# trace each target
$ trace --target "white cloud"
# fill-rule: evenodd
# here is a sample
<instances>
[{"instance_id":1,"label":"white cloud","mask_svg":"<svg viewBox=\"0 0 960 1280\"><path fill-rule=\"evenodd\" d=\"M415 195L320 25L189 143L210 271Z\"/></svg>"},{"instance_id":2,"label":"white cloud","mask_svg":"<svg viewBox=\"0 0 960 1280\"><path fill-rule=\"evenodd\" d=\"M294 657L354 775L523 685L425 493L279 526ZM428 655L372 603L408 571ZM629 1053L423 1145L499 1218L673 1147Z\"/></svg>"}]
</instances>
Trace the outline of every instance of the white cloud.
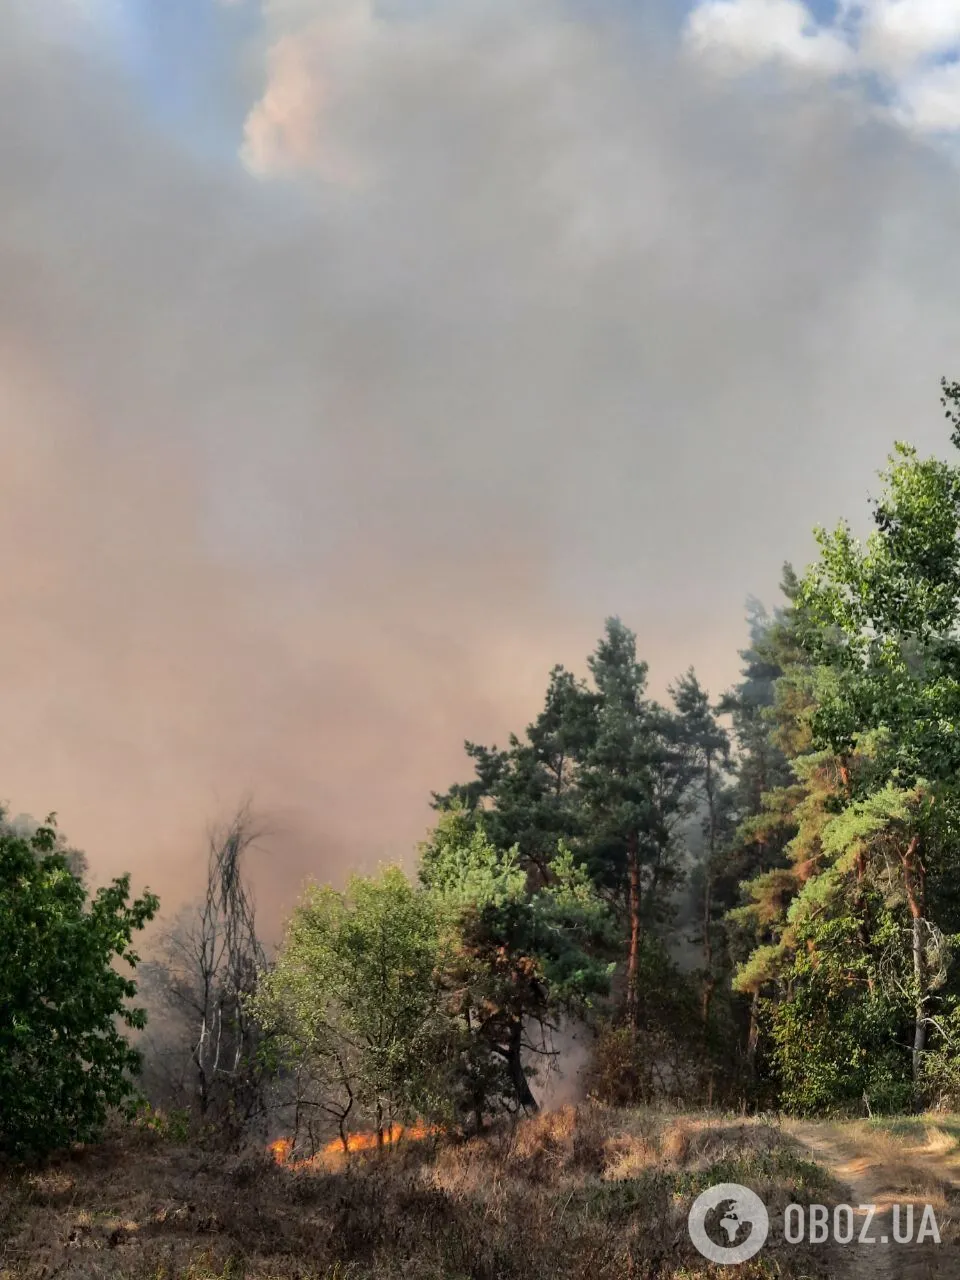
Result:
<instances>
[{"instance_id":1,"label":"white cloud","mask_svg":"<svg viewBox=\"0 0 960 1280\"><path fill-rule=\"evenodd\" d=\"M742 65L772 60L816 74L835 75L850 69L854 62L853 50L840 33L818 26L801 0L705 0L691 14L687 29L688 38L693 48L701 52L719 54Z\"/></svg>"},{"instance_id":2,"label":"white cloud","mask_svg":"<svg viewBox=\"0 0 960 1280\"><path fill-rule=\"evenodd\" d=\"M960 63L953 62L936 66L918 75L912 77L901 86L899 97L902 116L906 123L924 132L945 132L960 131Z\"/></svg>"},{"instance_id":3,"label":"white cloud","mask_svg":"<svg viewBox=\"0 0 960 1280\"><path fill-rule=\"evenodd\" d=\"M442 6L395 6L387 12L373 0L261 0L267 42L264 89L246 119L242 155L250 171L265 177L309 171L339 185L357 185L384 163L379 144L389 97L400 95L406 104L426 103L428 83L464 77L477 58L497 58L491 72L505 84L543 84L545 97L531 108L544 113L568 111L569 89L558 88L558 67L566 76L584 75L584 23L559 19L560 7L545 0L514 6L494 0L450 0ZM689 15L682 35L686 45L701 61L733 75L768 64L803 84L839 80L861 86L864 101L874 101L877 80L882 84L889 118L919 133L953 127L953 75L929 62L960 46L960 0L841 0L833 22L818 22L804 0L700 0ZM508 43L492 34L510 30ZM586 219L584 236L594 235Z\"/></svg>"},{"instance_id":4,"label":"white cloud","mask_svg":"<svg viewBox=\"0 0 960 1280\"><path fill-rule=\"evenodd\" d=\"M882 86L890 118L920 133L957 129L956 74L942 59L960 53L960 2L956 0L842 0L833 22L818 23L800 0L700 0L689 16L684 32L687 45L707 61L736 70L777 62L808 78L846 76L860 81L867 96L871 78Z\"/></svg>"},{"instance_id":5,"label":"white cloud","mask_svg":"<svg viewBox=\"0 0 960 1280\"><path fill-rule=\"evenodd\" d=\"M960 3L956 0L865 0L859 23L859 41L860 57L864 66L897 76L919 61L946 53L960 45Z\"/></svg>"}]
</instances>

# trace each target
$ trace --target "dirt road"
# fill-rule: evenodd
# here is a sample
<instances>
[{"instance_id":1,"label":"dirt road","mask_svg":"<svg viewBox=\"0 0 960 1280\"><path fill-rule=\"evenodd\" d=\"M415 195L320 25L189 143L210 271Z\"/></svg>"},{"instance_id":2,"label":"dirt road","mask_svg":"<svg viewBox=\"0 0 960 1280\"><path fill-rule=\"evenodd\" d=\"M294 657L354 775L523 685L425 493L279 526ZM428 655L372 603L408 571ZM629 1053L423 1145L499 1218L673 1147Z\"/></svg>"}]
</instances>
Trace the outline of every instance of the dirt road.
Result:
<instances>
[{"instance_id":1,"label":"dirt road","mask_svg":"<svg viewBox=\"0 0 960 1280\"><path fill-rule=\"evenodd\" d=\"M787 1122L785 1129L846 1188L846 1201L854 1209L854 1243L834 1246L837 1275L853 1280L925 1280L929 1277L960 1280L960 1248L958 1228L960 1205L960 1148L955 1137L937 1128L935 1123L898 1138L865 1124L839 1125L824 1123ZM902 1206L898 1219L902 1235L909 1221L907 1206L913 1205L913 1236L916 1240L927 1204L933 1208L942 1241L904 1244L894 1241L894 1205ZM858 1242L863 1227L874 1243ZM877 1206L868 1226L868 1210L859 1206Z\"/></svg>"}]
</instances>

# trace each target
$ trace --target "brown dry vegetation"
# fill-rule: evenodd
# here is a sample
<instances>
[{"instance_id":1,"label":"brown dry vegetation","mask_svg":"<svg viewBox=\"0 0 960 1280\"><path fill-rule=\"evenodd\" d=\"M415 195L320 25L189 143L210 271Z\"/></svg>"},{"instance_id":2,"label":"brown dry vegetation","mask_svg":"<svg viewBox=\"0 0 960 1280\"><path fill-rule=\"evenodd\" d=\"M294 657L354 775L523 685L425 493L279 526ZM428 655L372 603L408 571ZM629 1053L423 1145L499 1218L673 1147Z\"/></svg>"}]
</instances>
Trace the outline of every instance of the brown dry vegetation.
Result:
<instances>
[{"instance_id":1,"label":"brown dry vegetation","mask_svg":"<svg viewBox=\"0 0 960 1280\"><path fill-rule=\"evenodd\" d=\"M309 1280L553 1280L554 1276L598 1280L706 1280L724 1273L696 1255L686 1234L686 1215L693 1196L717 1181L741 1181L755 1188L774 1213L790 1200L829 1199L830 1180L779 1127L758 1121L666 1115L652 1111L614 1111L592 1106L554 1111L481 1139L459 1144L430 1140L376 1154L353 1156L330 1169L280 1168L265 1152L230 1158L142 1133L61 1156L42 1171L0 1176L0 1280L102 1277L106 1280L229 1280L296 1277ZM756 1259L737 1270L743 1280L830 1274L825 1261L772 1240Z\"/></svg>"},{"instance_id":2,"label":"brown dry vegetation","mask_svg":"<svg viewBox=\"0 0 960 1280\"><path fill-rule=\"evenodd\" d=\"M861 1149L892 1161L901 1167L911 1165L921 1173L940 1181L946 1176L954 1182L960 1182L960 1116L946 1113L929 1113L923 1115L856 1121L844 1126L844 1135L848 1140L854 1140Z\"/></svg>"},{"instance_id":3,"label":"brown dry vegetation","mask_svg":"<svg viewBox=\"0 0 960 1280\"><path fill-rule=\"evenodd\" d=\"M873 1280L896 1276L900 1280L930 1280L939 1276L953 1280L960 1272L957 1251L960 1235L960 1120L947 1116L913 1116L887 1120L865 1120L842 1122L788 1122L786 1127L816 1159L824 1163L843 1186L845 1203L876 1206L871 1233L881 1241L876 1247L861 1245L838 1250L838 1265L847 1264L844 1273L854 1280L869 1276ZM914 1205L918 1221L925 1205L933 1207L942 1241L893 1245L891 1209L895 1205ZM864 1215L856 1213L858 1234Z\"/></svg>"}]
</instances>

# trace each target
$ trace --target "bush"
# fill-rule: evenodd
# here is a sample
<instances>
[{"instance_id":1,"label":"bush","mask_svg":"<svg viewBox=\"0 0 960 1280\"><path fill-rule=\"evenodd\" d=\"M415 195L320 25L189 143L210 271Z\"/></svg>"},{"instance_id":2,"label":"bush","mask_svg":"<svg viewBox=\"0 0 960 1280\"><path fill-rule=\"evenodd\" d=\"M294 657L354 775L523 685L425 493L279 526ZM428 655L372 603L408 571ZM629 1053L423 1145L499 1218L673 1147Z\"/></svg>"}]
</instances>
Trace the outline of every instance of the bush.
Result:
<instances>
[{"instance_id":1,"label":"bush","mask_svg":"<svg viewBox=\"0 0 960 1280\"><path fill-rule=\"evenodd\" d=\"M777 1007L772 1022L775 1067L781 1080L783 1106L799 1114L860 1114L866 1105L879 1115L910 1109L915 1098L908 1053L901 1047L907 1040L907 1027L900 1007L881 995L861 993L817 973L796 988L791 999Z\"/></svg>"},{"instance_id":2,"label":"bush","mask_svg":"<svg viewBox=\"0 0 960 1280\"><path fill-rule=\"evenodd\" d=\"M131 1076L139 1070L139 1055L127 1044L116 1023L142 1028L146 1016L124 1003L137 991L134 982L113 967L120 956L133 968L138 958L130 949L131 936L154 915L159 902L152 894L129 903L129 877L118 879L91 898L57 846L56 831L48 824L28 839L13 832L0 832L0 1155L19 1160L37 1156L75 1141L92 1141L100 1135L110 1109L128 1103L134 1091Z\"/></svg>"}]
</instances>

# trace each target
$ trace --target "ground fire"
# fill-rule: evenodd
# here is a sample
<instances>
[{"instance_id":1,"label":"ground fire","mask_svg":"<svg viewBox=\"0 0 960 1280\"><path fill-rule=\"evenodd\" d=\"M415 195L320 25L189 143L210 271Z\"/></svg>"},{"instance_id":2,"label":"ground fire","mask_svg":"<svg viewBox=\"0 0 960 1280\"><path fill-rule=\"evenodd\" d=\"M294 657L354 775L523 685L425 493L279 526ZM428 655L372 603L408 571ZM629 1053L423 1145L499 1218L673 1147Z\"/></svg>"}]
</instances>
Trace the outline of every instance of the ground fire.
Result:
<instances>
[{"instance_id":1,"label":"ground fire","mask_svg":"<svg viewBox=\"0 0 960 1280\"><path fill-rule=\"evenodd\" d=\"M321 1150L311 1157L294 1158L292 1140L285 1138L279 1139L270 1144L269 1149L278 1164L295 1169L323 1164L341 1157L347 1153L375 1151L380 1146L394 1146L402 1141L417 1141L437 1134L441 1131L436 1126L415 1124L409 1126L395 1125L385 1128L382 1133L382 1142L378 1143L377 1132L357 1132L346 1135L346 1146L339 1137L327 1143Z\"/></svg>"}]
</instances>

